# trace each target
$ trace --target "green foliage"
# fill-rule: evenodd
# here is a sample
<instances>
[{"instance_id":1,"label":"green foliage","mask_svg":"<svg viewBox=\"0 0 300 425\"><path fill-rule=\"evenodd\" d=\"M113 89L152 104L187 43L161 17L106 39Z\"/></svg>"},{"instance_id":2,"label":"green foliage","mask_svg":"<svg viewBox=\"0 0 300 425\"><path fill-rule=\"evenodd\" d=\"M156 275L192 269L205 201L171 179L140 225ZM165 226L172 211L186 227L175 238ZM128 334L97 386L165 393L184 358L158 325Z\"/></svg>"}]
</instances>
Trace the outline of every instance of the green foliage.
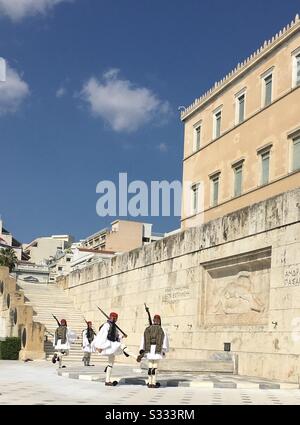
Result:
<instances>
[{"instance_id":1,"label":"green foliage","mask_svg":"<svg viewBox=\"0 0 300 425\"><path fill-rule=\"evenodd\" d=\"M0 266L4 266L8 267L10 272L13 270L18 261L14 250L12 249L14 248L4 248L0 250Z\"/></svg>"},{"instance_id":2,"label":"green foliage","mask_svg":"<svg viewBox=\"0 0 300 425\"><path fill-rule=\"evenodd\" d=\"M17 337L10 337L3 340L5 341L0 341L0 359L3 360L18 360L19 358L19 352L21 349L21 339Z\"/></svg>"}]
</instances>

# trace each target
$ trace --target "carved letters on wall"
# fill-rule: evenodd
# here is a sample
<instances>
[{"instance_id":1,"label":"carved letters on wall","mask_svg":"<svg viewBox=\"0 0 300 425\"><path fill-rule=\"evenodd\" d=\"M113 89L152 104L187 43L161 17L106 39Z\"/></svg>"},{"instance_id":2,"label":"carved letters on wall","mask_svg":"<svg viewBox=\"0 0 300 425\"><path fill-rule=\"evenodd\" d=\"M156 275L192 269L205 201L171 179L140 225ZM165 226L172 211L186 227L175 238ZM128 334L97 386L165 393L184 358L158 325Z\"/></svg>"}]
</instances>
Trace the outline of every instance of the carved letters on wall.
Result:
<instances>
[{"instance_id":1,"label":"carved letters on wall","mask_svg":"<svg viewBox=\"0 0 300 425\"><path fill-rule=\"evenodd\" d=\"M168 304L172 304L177 302L180 300L190 298L190 291L188 287L178 287L176 288L167 288L165 289L165 293L162 298L162 302Z\"/></svg>"},{"instance_id":2,"label":"carved letters on wall","mask_svg":"<svg viewBox=\"0 0 300 425\"><path fill-rule=\"evenodd\" d=\"M284 282L285 286L291 287L296 286L300 286L300 266L298 265L294 265L287 267L284 272Z\"/></svg>"}]
</instances>

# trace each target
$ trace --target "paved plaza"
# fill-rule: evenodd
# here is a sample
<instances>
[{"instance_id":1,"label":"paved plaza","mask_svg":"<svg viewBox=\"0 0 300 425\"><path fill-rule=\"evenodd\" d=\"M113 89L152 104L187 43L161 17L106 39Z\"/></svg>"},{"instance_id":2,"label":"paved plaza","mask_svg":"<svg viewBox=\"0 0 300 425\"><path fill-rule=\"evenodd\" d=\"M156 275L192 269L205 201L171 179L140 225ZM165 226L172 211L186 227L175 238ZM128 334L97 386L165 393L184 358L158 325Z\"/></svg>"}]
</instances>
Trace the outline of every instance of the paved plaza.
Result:
<instances>
[{"instance_id":1,"label":"paved plaza","mask_svg":"<svg viewBox=\"0 0 300 425\"><path fill-rule=\"evenodd\" d=\"M72 366L72 372L67 372L67 368L62 370L65 376L59 376L56 366L48 362L38 361L25 363L16 361L0 361L0 405L11 405L15 404L30 405L48 405L69 404L85 405L89 404L98 405L179 405L183 406L198 405L300 405L300 390L295 388L289 389L265 389L251 387L251 380L247 381L239 377L229 377L210 375L194 376L193 380L190 374L189 379L194 382L224 382L224 379L248 383L250 387L226 388L215 388L209 385L191 386L163 386L159 389L148 389L143 383L144 376L138 375L131 366L117 364L114 371L116 377L121 378L119 386L106 388L103 384L104 372L102 377L97 380L88 377L100 375L99 366L96 371L91 372L81 367L80 379L71 379L67 373L75 375L75 370L80 370L80 366ZM159 381L171 383L171 376L160 374ZM175 381L181 377L177 372L172 375ZM87 375L85 379L81 379L83 375Z\"/></svg>"}]
</instances>

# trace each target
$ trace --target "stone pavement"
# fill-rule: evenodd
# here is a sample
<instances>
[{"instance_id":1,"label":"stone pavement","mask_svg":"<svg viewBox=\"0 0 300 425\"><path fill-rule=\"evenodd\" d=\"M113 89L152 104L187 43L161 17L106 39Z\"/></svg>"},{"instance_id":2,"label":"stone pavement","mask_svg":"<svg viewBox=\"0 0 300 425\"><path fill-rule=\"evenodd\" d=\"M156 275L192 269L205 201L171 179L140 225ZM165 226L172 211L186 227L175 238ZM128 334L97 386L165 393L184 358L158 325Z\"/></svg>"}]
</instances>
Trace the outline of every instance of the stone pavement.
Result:
<instances>
[{"instance_id":1,"label":"stone pavement","mask_svg":"<svg viewBox=\"0 0 300 425\"><path fill-rule=\"evenodd\" d=\"M48 362L38 361L25 363L16 361L0 361L0 405L13 405L17 404L28 405L56 405L60 404L69 405L105 405L109 406L126 405L153 405L157 406L178 405L182 406L195 405L266 405L295 404L300 405L300 389L273 389L265 390L253 388L244 389L197 387L182 387L164 386L159 389L149 389L144 385L134 385L124 382L115 387L105 387L101 382L78 379L79 380L70 379L64 376L58 376L56 366ZM115 370L115 376L121 376L121 372L128 370L128 366L117 364ZM228 375L217 379L228 379ZM161 375L162 380L169 378ZM63 369L63 373L67 373L67 369ZM133 375L131 366L130 376Z\"/></svg>"},{"instance_id":2,"label":"stone pavement","mask_svg":"<svg viewBox=\"0 0 300 425\"><path fill-rule=\"evenodd\" d=\"M181 373L177 372L159 373L158 380L162 387L192 387L216 389L220 388L227 389L260 389L264 390L271 389L299 389L299 384L269 381L264 379L254 378L222 373L197 373L187 372ZM104 369L105 365L86 368L79 364L75 365L73 363L70 367L58 370L58 375L72 379L78 379L88 381L101 382L105 382L105 376ZM134 368L130 365L120 364L115 364L113 372L113 378L119 382L119 385L140 385L145 386L147 382L147 369Z\"/></svg>"}]
</instances>

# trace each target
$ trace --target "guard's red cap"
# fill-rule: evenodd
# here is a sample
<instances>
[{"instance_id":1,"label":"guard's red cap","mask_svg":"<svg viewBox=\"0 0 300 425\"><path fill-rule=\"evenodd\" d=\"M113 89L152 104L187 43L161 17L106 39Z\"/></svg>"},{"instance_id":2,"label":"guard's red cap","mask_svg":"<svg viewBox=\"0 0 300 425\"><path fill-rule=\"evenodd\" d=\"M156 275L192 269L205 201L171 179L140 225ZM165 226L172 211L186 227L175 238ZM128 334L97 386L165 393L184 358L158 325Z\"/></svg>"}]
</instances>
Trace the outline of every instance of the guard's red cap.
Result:
<instances>
[{"instance_id":1,"label":"guard's red cap","mask_svg":"<svg viewBox=\"0 0 300 425\"><path fill-rule=\"evenodd\" d=\"M157 319L161 322L161 318L160 315L157 314L153 316L155 317L153 318L154 320Z\"/></svg>"},{"instance_id":2,"label":"guard's red cap","mask_svg":"<svg viewBox=\"0 0 300 425\"><path fill-rule=\"evenodd\" d=\"M61 325L66 326L67 326L67 321L65 319L61 319L61 323L60 321Z\"/></svg>"},{"instance_id":3,"label":"guard's red cap","mask_svg":"<svg viewBox=\"0 0 300 425\"><path fill-rule=\"evenodd\" d=\"M114 319L112 318L118 319L118 314L114 312L111 312L109 316L110 319Z\"/></svg>"},{"instance_id":4,"label":"guard's red cap","mask_svg":"<svg viewBox=\"0 0 300 425\"><path fill-rule=\"evenodd\" d=\"M93 322L89 321L88 320L87 325L92 325L92 323Z\"/></svg>"}]
</instances>

